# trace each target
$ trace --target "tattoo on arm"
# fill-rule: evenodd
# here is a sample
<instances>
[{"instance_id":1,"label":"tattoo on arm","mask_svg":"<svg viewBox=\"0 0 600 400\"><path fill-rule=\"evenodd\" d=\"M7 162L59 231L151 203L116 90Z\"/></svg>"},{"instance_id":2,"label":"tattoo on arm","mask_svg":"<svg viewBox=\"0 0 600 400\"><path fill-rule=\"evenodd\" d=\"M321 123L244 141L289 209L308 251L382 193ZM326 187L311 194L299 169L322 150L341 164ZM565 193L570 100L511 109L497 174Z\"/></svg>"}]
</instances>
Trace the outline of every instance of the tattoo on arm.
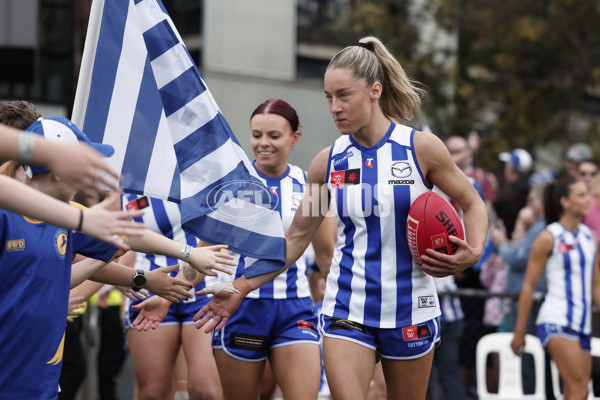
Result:
<instances>
[{"instance_id":1,"label":"tattoo on arm","mask_svg":"<svg viewBox=\"0 0 600 400\"><path fill-rule=\"evenodd\" d=\"M196 275L197 273L195 269L188 265L184 265L183 268L183 275L185 279L191 282L192 281L196 278Z\"/></svg>"}]
</instances>

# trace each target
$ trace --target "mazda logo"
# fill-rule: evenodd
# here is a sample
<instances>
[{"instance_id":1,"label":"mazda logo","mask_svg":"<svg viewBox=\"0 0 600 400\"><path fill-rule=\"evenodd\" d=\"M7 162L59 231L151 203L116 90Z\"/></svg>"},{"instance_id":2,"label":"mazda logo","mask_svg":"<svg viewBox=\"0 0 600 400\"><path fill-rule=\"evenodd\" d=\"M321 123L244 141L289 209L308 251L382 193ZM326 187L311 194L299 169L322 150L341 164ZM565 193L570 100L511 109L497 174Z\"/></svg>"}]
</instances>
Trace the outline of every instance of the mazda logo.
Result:
<instances>
[{"instance_id":1,"label":"mazda logo","mask_svg":"<svg viewBox=\"0 0 600 400\"><path fill-rule=\"evenodd\" d=\"M406 161L398 161L393 164L391 168L391 172L394 177L399 178L404 178L409 177L412 173L412 167L410 163Z\"/></svg>"}]
</instances>

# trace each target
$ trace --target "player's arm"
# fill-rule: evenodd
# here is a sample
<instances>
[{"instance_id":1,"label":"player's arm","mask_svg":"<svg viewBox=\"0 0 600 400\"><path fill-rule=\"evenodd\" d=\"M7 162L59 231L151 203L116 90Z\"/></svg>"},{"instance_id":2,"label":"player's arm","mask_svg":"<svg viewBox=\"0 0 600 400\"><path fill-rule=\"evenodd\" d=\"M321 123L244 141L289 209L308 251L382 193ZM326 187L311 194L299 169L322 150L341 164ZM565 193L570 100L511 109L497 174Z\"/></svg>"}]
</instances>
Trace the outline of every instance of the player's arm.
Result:
<instances>
[{"instance_id":1,"label":"player's arm","mask_svg":"<svg viewBox=\"0 0 600 400\"><path fill-rule=\"evenodd\" d=\"M594 303L599 310L600 308L600 246L597 245L596 254L593 273L592 296ZM598 243L598 239L595 233L594 235L596 239L596 243Z\"/></svg>"},{"instance_id":2,"label":"player's arm","mask_svg":"<svg viewBox=\"0 0 600 400\"><path fill-rule=\"evenodd\" d=\"M144 214L140 211L110 211L109 207L116 201L114 197L109 197L102 202L88 209L80 210L34 189L12 178L0 175L0 206L6 210L44 221L50 224L73 230L79 230L91 237L108 242L122 249L129 249L128 245L115 238L115 235L123 235L134 236L139 235L145 225L129 220Z\"/></svg>"},{"instance_id":3,"label":"player's arm","mask_svg":"<svg viewBox=\"0 0 600 400\"><path fill-rule=\"evenodd\" d=\"M463 172L454 163L446 147L441 140L431 133L415 132L414 137L414 145L419 163L428 182L437 186L448 196L459 203L463 211L465 231L465 241L452 236L448 239L458 245L458 249L454 255L447 255L428 248L427 255L422 257L424 264L423 269L427 272L432 272L436 276L455 274L477 263L482 255L488 231L488 216L485 204Z\"/></svg>"},{"instance_id":4,"label":"player's arm","mask_svg":"<svg viewBox=\"0 0 600 400\"><path fill-rule=\"evenodd\" d=\"M179 300L185 300L191 297L189 291L192 287L190 283L170 276L169 274L178 269L178 265L174 265L145 272L146 281L145 288L149 291L172 302L176 302ZM90 280L116 286L122 286L131 287L135 275L137 271L129 267L119 264L115 262L111 262L90 276Z\"/></svg>"},{"instance_id":5,"label":"player's arm","mask_svg":"<svg viewBox=\"0 0 600 400\"><path fill-rule=\"evenodd\" d=\"M238 289L244 295L272 280L291 265L303 255L328 211L329 203L329 195L325 182L325 178L329 153L329 147L319 153L312 162L308 171L306 192L295 214L292 222L285 234L286 242L286 263L283 269L249 278L242 276L234 281L234 286L239 285Z\"/></svg>"},{"instance_id":6,"label":"player's arm","mask_svg":"<svg viewBox=\"0 0 600 400\"><path fill-rule=\"evenodd\" d=\"M532 246L530 258L527 266L523 283L518 301L517 318L514 331L514 336L511 347L515 354L521 354L525 345L525 338L527 321L532 305L535 288L545 268L548 258L551 253L553 245L553 235L545 229L535 240Z\"/></svg>"},{"instance_id":7,"label":"player's arm","mask_svg":"<svg viewBox=\"0 0 600 400\"><path fill-rule=\"evenodd\" d=\"M315 252L315 261L322 276L326 278L329 272L330 268L336 241L336 217L332 216L326 216L321 223L311 242Z\"/></svg>"},{"instance_id":8,"label":"player's arm","mask_svg":"<svg viewBox=\"0 0 600 400\"><path fill-rule=\"evenodd\" d=\"M230 283L222 283L210 286L202 290L198 294L215 294L210 302L195 315L196 327L200 328L210 321L212 321L204 331L208 333L213 329L220 330L239 306L243 298L253 290L272 280L297 260L305 251L328 211L329 203L329 194L327 190L325 177L327 168L329 149L323 149L315 158L309 168L307 179L307 190L290 226L285 234L286 240L286 264L282 269L248 278L242 276Z\"/></svg>"},{"instance_id":9,"label":"player's arm","mask_svg":"<svg viewBox=\"0 0 600 400\"><path fill-rule=\"evenodd\" d=\"M103 193L97 184L98 181L115 190L119 190L117 182L121 177L110 168L102 156L90 146L80 143L69 143L46 140L41 136L29 133L25 133L0 123L0 160L17 160L21 163L46 166L73 188L77 191L82 191L88 194Z\"/></svg>"},{"instance_id":10,"label":"player's arm","mask_svg":"<svg viewBox=\"0 0 600 400\"><path fill-rule=\"evenodd\" d=\"M227 253L221 251L221 249L226 249L227 245L218 245L193 248L186 244L181 244L153 231L146 229L140 237L127 237L125 240L131 247L135 251L152 254L158 254L176 258L188 263L198 271L207 275L214 276L218 274L212 270L216 270L231 274L229 269L224 265L237 265L232 261L233 257Z\"/></svg>"}]
</instances>

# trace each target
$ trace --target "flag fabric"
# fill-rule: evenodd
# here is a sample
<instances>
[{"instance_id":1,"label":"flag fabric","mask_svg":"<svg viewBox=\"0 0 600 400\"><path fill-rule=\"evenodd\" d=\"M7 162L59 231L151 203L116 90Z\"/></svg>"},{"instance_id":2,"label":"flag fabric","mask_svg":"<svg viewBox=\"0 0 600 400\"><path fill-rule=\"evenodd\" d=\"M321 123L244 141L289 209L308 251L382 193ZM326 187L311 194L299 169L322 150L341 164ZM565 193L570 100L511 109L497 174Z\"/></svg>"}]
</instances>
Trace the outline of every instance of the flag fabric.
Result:
<instances>
[{"instance_id":1,"label":"flag fabric","mask_svg":"<svg viewBox=\"0 0 600 400\"><path fill-rule=\"evenodd\" d=\"M234 251L246 256L250 263L245 275L249 277L282 268L285 262L285 241L282 223L272 197L260 180L223 116L160 0L128 0L110 1L94 0L92 7L75 100L72 119L93 141L113 145L116 153L107 161L114 169L121 172L123 191L181 202L183 228L208 243L226 243Z\"/></svg>"}]
</instances>

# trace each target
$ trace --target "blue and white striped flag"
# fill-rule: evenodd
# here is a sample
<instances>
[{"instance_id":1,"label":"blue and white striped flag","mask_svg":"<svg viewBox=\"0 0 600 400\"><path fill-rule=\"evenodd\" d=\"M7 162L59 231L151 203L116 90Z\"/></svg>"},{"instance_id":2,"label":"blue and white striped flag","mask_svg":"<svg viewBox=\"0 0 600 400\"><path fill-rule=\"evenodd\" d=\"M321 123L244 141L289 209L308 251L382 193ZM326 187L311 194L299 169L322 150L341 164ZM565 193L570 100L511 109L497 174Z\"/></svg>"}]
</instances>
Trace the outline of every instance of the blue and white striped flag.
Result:
<instances>
[{"instance_id":1,"label":"blue and white striped flag","mask_svg":"<svg viewBox=\"0 0 600 400\"><path fill-rule=\"evenodd\" d=\"M285 241L282 223L273 201L226 122L160 0L94 0L92 7L75 101L72 119L93 141L113 145L116 154L108 160L112 167L123 174L122 186L125 191L181 202L183 228L209 243L226 243L234 251L251 258L251 265L245 270L248 277L282 268L285 262Z\"/></svg>"}]
</instances>

